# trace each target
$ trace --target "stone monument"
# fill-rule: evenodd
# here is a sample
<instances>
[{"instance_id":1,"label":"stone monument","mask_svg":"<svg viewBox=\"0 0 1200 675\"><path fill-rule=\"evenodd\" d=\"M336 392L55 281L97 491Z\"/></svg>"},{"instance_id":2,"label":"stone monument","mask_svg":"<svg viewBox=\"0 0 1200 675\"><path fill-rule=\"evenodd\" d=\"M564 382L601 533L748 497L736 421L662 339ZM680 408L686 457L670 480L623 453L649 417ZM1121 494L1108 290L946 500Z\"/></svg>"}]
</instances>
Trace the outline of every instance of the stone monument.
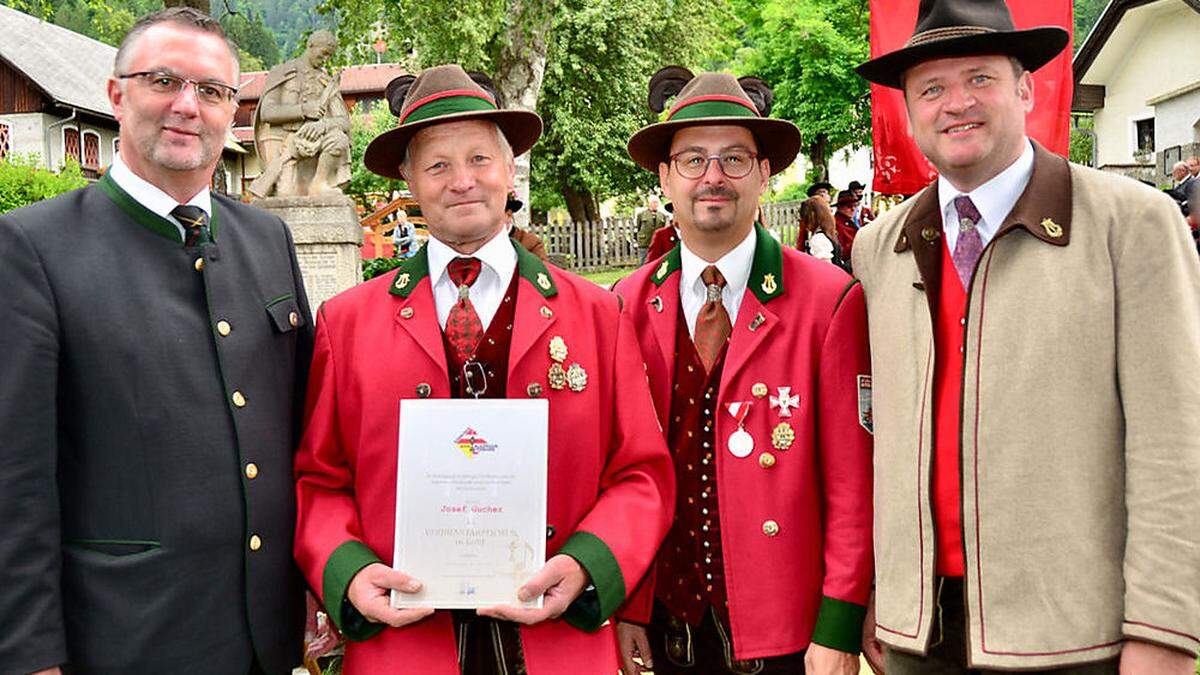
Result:
<instances>
[{"instance_id":1,"label":"stone monument","mask_svg":"<svg viewBox=\"0 0 1200 675\"><path fill-rule=\"evenodd\" d=\"M312 310L337 293L361 282L361 231L353 202L339 190L350 179L350 117L339 90L340 74L326 72L322 67L337 50L337 41L329 31L320 30L311 34L304 55L273 67L266 77L263 94L252 118L256 149L265 169L247 188L257 206L278 214L291 229Z\"/></svg>"}]
</instances>

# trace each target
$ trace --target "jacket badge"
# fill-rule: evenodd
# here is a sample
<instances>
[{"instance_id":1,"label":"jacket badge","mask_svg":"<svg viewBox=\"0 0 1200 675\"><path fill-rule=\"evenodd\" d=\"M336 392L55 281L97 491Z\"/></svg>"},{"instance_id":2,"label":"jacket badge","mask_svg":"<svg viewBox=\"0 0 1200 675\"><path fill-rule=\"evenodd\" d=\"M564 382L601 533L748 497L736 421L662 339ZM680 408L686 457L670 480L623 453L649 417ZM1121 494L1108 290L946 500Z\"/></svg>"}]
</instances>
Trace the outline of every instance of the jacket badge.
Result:
<instances>
[{"instance_id":1,"label":"jacket badge","mask_svg":"<svg viewBox=\"0 0 1200 675\"><path fill-rule=\"evenodd\" d=\"M555 362L550 365L547 375L547 379L550 387L555 390L562 390L567 384L567 372L560 363Z\"/></svg>"},{"instance_id":2,"label":"jacket badge","mask_svg":"<svg viewBox=\"0 0 1200 675\"><path fill-rule=\"evenodd\" d=\"M748 327L749 330L753 332L764 323L765 323L766 319L762 313L758 313L751 321ZM764 286L765 288L765 281Z\"/></svg>"},{"instance_id":3,"label":"jacket badge","mask_svg":"<svg viewBox=\"0 0 1200 675\"><path fill-rule=\"evenodd\" d=\"M656 278L661 281L663 279L664 279L668 271L670 265L668 260L664 259L655 274Z\"/></svg>"},{"instance_id":4,"label":"jacket badge","mask_svg":"<svg viewBox=\"0 0 1200 675\"><path fill-rule=\"evenodd\" d=\"M559 363L564 362L568 354L568 349L564 339L560 336L554 336L549 343L549 354L552 360Z\"/></svg>"},{"instance_id":5,"label":"jacket badge","mask_svg":"<svg viewBox=\"0 0 1200 675\"><path fill-rule=\"evenodd\" d=\"M762 398L768 395L768 389L766 383L759 382L752 385L752 395L756 398Z\"/></svg>"},{"instance_id":6,"label":"jacket badge","mask_svg":"<svg viewBox=\"0 0 1200 675\"><path fill-rule=\"evenodd\" d=\"M404 290L409 283L411 278L409 273L405 272L398 275L395 280L394 287L398 290Z\"/></svg>"},{"instance_id":7,"label":"jacket badge","mask_svg":"<svg viewBox=\"0 0 1200 675\"><path fill-rule=\"evenodd\" d=\"M773 429L772 436L772 443L775 449L783 451L790 449L795 439L795 433L789 422L781 422Z\"/></svg>"},{"instance_id":8,"label":"jacket badge","mask_svg":"<svg viewBox=\"0 0 1200 675\"><path fill-rule=\"evenodd\" d=\"M767 294L774 294L778 288L777 283L775 280L774 274L769 273L764 275L761 286L762 291Z\"/></svg>"},{"instance_id":9,"label":"jacket badge","mask_svg":"<svg viewBox=\"0 0 1200 675\"><path fill-rule=\"evenodd\" d=\"M570 389L575 392L582 392L586 387L588 380L588 375L582 366L577 363L573 363L568 368L566 373L567 383Z\"/></svg>"},{"instance_id":10,"label":"jacket badge","mask_svg":"<svg viewBox=\"0 0 1200 675\"><path fill-rule=\"evenodd\" d=\"M547 274L539 272L536 277L537 281L537 285L544 290L550 290L551 286L551 282Z\"/></svg>"},{"instance_id":11,"label":"jacket badge","mask_svg":"<svg viewBox=\"0 0 1200 675\"><path fill-rule=\"evenodd\" d=\"M791 387L784 387L782 386L777 388L778 396L771 396L769 402L771 408L778 408L778 413L780 417L791 417L791 408L798 408L800 403L799 396L791 394Z\"/></svg>"},{"instance_id":12,"label":"jacket badge","mask_svg":"<svg viewBox=\"0 0 1200 675\"><path fill-rule=\"evenodd\" d=\"M1063 231L1060 225L1059 225L1049 218L1044 218L1040 224L1047 236L1058 239L1063 236Z\"/></svg>"},{"instance_id":13,"label":"jacket badge","mask_svg":"<svg viewBox=\"0 0 1200 675\"><path fill-rule=\"evenodd\" d=\"M859 424L869 433L873 435L872 387L872 376L868 375L857 375L858 407Z\"/></svg>"},{"instance_id":14,"label":"jacket badge","mask_svg":"<svg viewBox=\"0 0 1200 675\"><path fill-rule=\"evenodd\" d=\"M734 418L737 428L728 438L727 445L730 453L736 457L741 458L749 456L754 451L754 438L744 430L744 423L752 406L752 401L729 402L726 409Z\"/></svg>"},{"instance_id":15,"label":"jacket badge","mask_svg":"<svg viewBox=\"0 0 1200 675\"><path fill-rule=\"evenodd\" d=\"M649 304L651 304L657 312L661 313L663 310L663 302L661 296L656 296L651 299Z\"/></svg>"}]
</instances>

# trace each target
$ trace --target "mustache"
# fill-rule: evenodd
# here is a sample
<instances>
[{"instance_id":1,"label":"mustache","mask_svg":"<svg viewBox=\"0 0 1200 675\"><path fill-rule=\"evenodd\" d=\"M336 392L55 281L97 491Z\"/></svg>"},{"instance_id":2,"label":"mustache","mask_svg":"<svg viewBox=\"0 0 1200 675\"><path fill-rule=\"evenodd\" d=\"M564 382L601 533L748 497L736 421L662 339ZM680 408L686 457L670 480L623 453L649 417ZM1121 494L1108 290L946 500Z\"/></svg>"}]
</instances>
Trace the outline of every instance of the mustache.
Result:
<instances>
[{"instance_id":1,"label":"mustache","mask_svg":"<svg viewBox=\"0 0 1200 675\"><path fill-rule=\"evenodd\" d=\"M736 199L737 195L733 190L718 186L716 187L706 188L698 192L693 195L694 200L697 200L710 197L714 197L732 199Z\"/></svg>"}]
</instances>

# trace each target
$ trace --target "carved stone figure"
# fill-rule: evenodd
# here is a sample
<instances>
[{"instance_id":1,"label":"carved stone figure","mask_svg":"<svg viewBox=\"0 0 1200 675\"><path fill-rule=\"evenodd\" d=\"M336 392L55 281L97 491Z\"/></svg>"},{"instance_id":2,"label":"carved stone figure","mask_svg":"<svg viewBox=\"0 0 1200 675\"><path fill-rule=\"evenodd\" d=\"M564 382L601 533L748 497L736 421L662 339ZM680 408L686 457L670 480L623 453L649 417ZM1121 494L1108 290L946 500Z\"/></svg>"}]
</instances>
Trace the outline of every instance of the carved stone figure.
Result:
<instances>
[{"instance_id":1,"label":"carved stone figure","mask_svg":"<svg viewBox=\"0 0 1200 675\"><path fill-rule=\"evenodd\" d=\"M314 195L335 192L350 180L350 118L339 91L340 73L326 73L321 67L337 49L337 41L329 31L319 30L311 34L304 54L271 69L267 76L262 96L253 116L257 152L266 169L248 187L254 197Z\"/></svg>"}]
</instances>

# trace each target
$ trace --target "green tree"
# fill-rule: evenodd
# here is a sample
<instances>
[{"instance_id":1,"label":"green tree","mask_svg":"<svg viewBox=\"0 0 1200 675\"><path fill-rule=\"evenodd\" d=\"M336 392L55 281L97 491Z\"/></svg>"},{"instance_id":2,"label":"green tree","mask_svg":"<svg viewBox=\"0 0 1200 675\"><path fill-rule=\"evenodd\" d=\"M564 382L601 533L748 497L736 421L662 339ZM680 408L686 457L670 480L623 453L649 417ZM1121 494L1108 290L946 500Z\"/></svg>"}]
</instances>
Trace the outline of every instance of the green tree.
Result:
<instances>
[{"instance_id":1,"label":"green tree","mask_svg":"<svg viewBox=\"0 0 1200 675\"><path fill-rule=\"evenodd\" d=\"M226 32L242 50L256 60L258 67L250 69L245 58L242 59L242 71L268 69L280 62L280 52L274 34L263 22L261 16L252 10L245 10L244 13L232 14L226 13L218 17Z\"/></svg>"},{"instance_id":2,"label":"green tree","mask_svg":"<svg viewBox=\"0 0 1200 675\"><path fill-rule=\"evenodd\" d=\"M352 197L360 196L370 193L388 193L404 188L404 182L382 177L367 170L362 161L367 146L372 139L391 128L395 121L385 108L379 108L369 113L363 113L356 110L351 112L351 180L343 190Z\"/></svg>"},{"instance_id":3,"label":"green tree","mask_svg":"<svg viewBox=\"0 0 1200 675\"><path fill-rule=\"evenodd\" d=\"M1074 47L1077 51L1094 25L1104 8L1108 4L1108 0L1074 0L1073 4L1074 14Z\"/></svg>"},{"instance_id":4,"label":"green tree","mask_svg":"<svg viewBox=\"0 0 1200 675\"><path fill-rule=\"evenodd\" d=\"M71 190L83 187L88 184L78 164L70 159L59 173L54 172L41 168L37 155L9 156L0 161L0 214L50 198Z\"/></svg>"},{"instance_id":5,"label":"green tree","mask_svg":"<svg viewBox=\"0 0 1200 675\"><path fill-rule=\"evenodd\" d=\"M835 150L846 146L859 147L870 142L870 100L868 84L852 70L869 57L869 16L866 0L735 0L734 6L745 27L742 35L745 46L738 52L736 69L739 73L761 77L772 85L776 97L772 115L795 122L804 137L804 152L813 168L811 180L827 179L829 158Z\"/></svg>"}]
</instances>

